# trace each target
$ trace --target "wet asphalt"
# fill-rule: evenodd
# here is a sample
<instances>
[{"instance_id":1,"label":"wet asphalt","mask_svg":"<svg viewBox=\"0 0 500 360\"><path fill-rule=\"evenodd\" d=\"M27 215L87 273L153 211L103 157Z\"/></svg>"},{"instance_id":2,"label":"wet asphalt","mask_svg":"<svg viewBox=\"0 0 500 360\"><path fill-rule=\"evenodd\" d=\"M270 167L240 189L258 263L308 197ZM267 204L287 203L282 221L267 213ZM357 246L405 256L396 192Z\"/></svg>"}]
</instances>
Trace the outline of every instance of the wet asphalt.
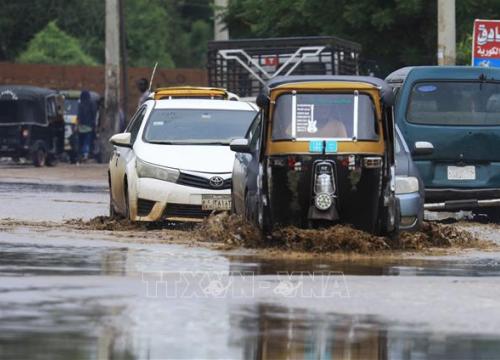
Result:
<instances>
[{"instance_id":1,"label":"wet asphalt","mask_svg":"<svg viewBox=\"0 0 500 360\"><path fill-rule=\"evenodd\" d=\"M451 257L416 257L404 259L365 259L356 261L296 260L264 260L244 251L220 252L203 248L164 244L144 244L111 240L100 232L72 232L57 224L68 218L89 218L107 213L108 196L105 188L97 186L0 183L0 217L20 220L19 227L0 227L0 359L224 359L497 359L500 355L500 255L478 251ZM45 227L43 231L21 224L28 221L54 221L54 227Z\"/></svg>"}]
</instances>

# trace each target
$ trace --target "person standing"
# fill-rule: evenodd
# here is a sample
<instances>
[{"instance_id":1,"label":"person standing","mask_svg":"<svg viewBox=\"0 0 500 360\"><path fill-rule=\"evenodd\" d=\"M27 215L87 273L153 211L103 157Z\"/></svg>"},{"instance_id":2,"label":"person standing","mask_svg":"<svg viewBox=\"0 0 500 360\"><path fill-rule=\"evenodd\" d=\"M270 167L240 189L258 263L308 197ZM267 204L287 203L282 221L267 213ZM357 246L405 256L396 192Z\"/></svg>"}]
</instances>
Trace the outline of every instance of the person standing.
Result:
<instances>
[{"instance_id":1,"label":"person standing","mask_svg":"<svg viewBox=\"0 0 500 360\"><path fill-rule=\"evenodd\" d=\"M137 87L141 94L140 99L139 97L138 107L140 107L147 99L149 95L149 85L147 79L143 78L142 78L137 81Z\"/></svg>"},{"instance_id":2,"label":"person standing","mask_svg":"<svg viewBox=\"0 0 500 360\"><path fill-rule=\"evenodd\" d=\"M80 97L80 100L78 108L78 114L79 134L81 149L80 148L82 161L88 160L92 141L94 137L96 116L97 114L97 110L95 105L91 99L90 92L86 90L82 90Z\"/></svg>"}]
</instances>

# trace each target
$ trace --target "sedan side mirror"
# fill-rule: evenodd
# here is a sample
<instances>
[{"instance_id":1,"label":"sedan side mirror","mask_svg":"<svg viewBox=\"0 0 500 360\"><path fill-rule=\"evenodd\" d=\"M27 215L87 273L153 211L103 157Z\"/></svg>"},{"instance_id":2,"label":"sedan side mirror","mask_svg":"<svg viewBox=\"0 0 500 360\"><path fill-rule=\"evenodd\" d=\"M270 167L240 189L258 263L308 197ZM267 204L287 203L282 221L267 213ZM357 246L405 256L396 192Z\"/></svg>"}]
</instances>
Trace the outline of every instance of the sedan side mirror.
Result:
<instances>
[{"instance_id":1,"label":"sedan side mirror","mask_svg":"<svg viewBox=\"0 0 500 360\"><path fill-rule=\"evenodd\" d=\"M434 147L432 143L425 141L417 141L414 148L413 155L429 155L433 153L434 149Z\"/></svg>"},{"instance_id":2,"label":"sedan side mirror","mask_svg":"<svg viewBox=\"0 0 500 360\"><path fill-rule=\"evenodd\" d=\"M110 143L115 146L122 147L127 147L131 148L132 147L131 142L131 133L127 132L125 133L119 133L112 136L109 140Z\"/></svg>"},{"instance_id":3,"label":"sedan side mirror","mask_svg":"<svg viewBox=\"0 0 500 360\"><path fill-rule=\"evenodd\" d=\"M251 150L249 144L248 139L244 138L240 139L235 139L230 142L230 149L235 152L244 153L251 153Z\"/></svg>"}]
</instances>

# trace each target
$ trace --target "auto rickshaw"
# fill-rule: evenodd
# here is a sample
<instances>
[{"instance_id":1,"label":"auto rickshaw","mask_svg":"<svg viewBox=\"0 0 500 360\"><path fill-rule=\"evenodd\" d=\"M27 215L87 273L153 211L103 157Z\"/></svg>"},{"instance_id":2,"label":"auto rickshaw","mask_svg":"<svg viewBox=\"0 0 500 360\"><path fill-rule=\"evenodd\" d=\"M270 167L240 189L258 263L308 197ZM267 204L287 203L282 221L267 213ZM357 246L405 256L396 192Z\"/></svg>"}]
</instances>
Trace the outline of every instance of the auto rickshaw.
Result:
<instances>
[{"instance_id":1,"label":"auto rickshaw","mask_svg":"<svg viewBox=\"0 0 500 360\"><path fill-rule=\"evenodd\" d=\"M235 94L229 92L224 89L220 88L203 87L187 86L179 86L177 87L172 87L160 88L156 89L152 95L155 100L176 98L209 99L234 100L239 100L239 97Z\"/></svg>"},{"instance_id":2,"label":"auto rickshaw","mask_svg":"<svg viewBox=\"0 0 500 360\"><path fill-rule=\"evenodd\" d=\"M38 167L46 165L51 166L55 165L64 149L64 132L63 105L64 97L56 91L32 86L15 85L0 86L0 157L9 157L14 159L25 158L32 160L34 165Z\"/></svg>"},{"instance_id":3,"label":"auto rickshaw","mask_svg":"<svg viewBox=\"0 0 500 360\"><path fill-rule=\"evenodd\" d=\"M399 205L395 195L393 97L392 89L382 80L371 77L349 76L290 76L276 78L268 82L265 93L258 96L257 103L261 110L260 116L255 119L245 139L236 139L231 144L231 149L237 152L233 175L232 209L258 225L268 234L273 228L291 225L301 228L323 227L339 223L350 224L356 228L376 234L392 235L397 233L399 224Z\"/></svg>"}]
</instances>

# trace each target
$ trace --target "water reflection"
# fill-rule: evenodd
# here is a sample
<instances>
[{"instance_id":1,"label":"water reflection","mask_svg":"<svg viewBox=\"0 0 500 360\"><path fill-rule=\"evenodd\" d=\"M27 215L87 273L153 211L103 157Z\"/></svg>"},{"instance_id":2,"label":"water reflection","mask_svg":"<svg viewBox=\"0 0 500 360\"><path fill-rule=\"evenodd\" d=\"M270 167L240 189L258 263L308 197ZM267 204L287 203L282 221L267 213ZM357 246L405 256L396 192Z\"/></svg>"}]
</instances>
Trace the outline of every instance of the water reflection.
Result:
<instances>
[{"instance_id":1,"label":"water reflection","mask_svg":"<svg viewBox=\"0 0 500 360\"><path fill-rule=\"evenodd\" d=\"M263 304L240 308L234 311L231 318L232 326L239 330L239 335L232 338L233 344L241 347L243 359L331 359L362 360L381 359L496 359L500 353L500 339L467 335L458 335L415 331L413 326L409 325L383 323L374 317L358 315L316 314L300 310Z\"/></svg>"},{"instance_id":2,"label":"water reflection","mask_svg":"<svg viewBox=\"0 0 500 360\"><path fill-rule=\"evenodd\" d=\"M126 269L128 252L135 252L127 247L120 248L118 247L102 248L87 246L73 247L75 246L58 246L43 244L37 246L32 244L12 243L2 243L0 249L0 276L57 275L124 275Z\"/></svg>"},{"instance_id":3,"label":"water reflection","mask_svg":"<svg viewBox=\"0 0 500 360\"><path fill-rule=\"evenodd\" d=\"M399 276L471 276L475 277L488 276L500 276L500 264L497 259L464 260L460 261L448 261L413 259L368 259L346 260L312 259L303 260L273 259L262 258L251 256L228 256L230 263L230 271L236 273L248 271L260 275L272 275L285 272L306 272L310 273L319 272L340 272L346 275L358 275L362 276L371 275L380 276L384 275Z\"/></svg>"}]
</instances>

